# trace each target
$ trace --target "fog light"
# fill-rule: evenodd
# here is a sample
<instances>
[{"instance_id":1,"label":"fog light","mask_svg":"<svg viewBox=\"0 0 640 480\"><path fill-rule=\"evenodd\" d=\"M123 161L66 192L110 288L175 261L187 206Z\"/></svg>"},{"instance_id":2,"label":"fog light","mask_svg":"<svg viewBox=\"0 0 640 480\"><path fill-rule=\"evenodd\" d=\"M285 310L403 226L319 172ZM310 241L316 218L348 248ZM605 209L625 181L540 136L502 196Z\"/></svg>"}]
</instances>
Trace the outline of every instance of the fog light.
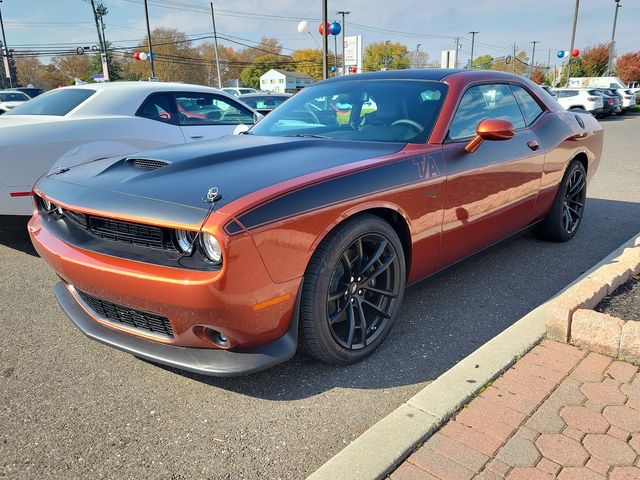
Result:
<instances>
[{"instance_id":1,"label":"fog light","mask_svg":"<svg viewBox=\"0 0 640 480\"><path fill-rule=\"evenodd\" d=\"M224 347L229 347L229 341L227 337L220 332L210 328L206 328L207 337L217 345Z\"/></svg>"}]
</instances>

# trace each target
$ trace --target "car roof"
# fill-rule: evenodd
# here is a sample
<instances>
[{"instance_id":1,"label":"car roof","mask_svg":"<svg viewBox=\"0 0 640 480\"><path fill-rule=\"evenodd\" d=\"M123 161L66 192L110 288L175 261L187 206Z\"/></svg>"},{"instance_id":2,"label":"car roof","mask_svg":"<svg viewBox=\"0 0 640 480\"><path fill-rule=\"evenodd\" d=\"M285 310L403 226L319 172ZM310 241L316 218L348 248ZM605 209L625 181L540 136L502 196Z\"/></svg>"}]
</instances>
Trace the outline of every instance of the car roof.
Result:
<instances>
[{"instance_id":1,"label":"car roof","mask_svg":"<svg viewBox=\"0 0 640 480\"><path fill-rule=\"evenodd\" d=\"M209 90L213 92L219 92L220 90L212 87L185 83L173 82L160 82L138 81L127 81L123 82L88 83L80 85L76 85L62 88L86 89L98 91L111 90L126 90L170 91L181 90L185 91L198 90Z\"/></svg>"},{"instance_id":2,"label":"car roof","mask_svg":"<svg viewBox=\"0 0 640 480\"><path fill-rule=\"evenodd\" d=\"M259 92L257 93L253 93L243 94L238 97L239 98L244 98L261 97L268 96L281 97L285 97L287 98L292 96L293 95L289 93L269 92Z\"/></svg>"}]
</instances>

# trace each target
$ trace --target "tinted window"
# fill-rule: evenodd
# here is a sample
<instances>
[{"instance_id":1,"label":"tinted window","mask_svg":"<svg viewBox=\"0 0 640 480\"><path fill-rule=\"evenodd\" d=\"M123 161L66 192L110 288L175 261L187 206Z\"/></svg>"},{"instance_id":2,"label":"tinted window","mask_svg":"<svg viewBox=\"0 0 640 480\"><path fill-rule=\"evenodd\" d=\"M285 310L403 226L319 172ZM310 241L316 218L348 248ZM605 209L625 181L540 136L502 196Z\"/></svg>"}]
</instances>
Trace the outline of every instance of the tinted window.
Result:
<instances>
[{"instance_id":1,"label":"tinted window","mask_svg":"<svg viewBox=\"0 0 640 480\"><path fill-rule=\"evenodd\" d=\"M525 123L517 102L508 85L500 84L472 86L464 94L450 127L449 138L454 139L460 139L474 136L478 124L485 119L502 119L510 121L516 129L524 127Z\"/></svg>"},{"instance_id":2,"label":"tinted window","mask_svg":"<svg viewBox=\"0 0 640 480\"><path fill-rule=\"evenodd\" d=\"M39 96L15 108L5 115L43 115L64 116L77 107L95 93L95 90L65 88L63 89L55 90Z\"/></svg>"},{"instance_id":3,"label":"tinted window","mask_svg":"<svg viewBox=\"0 0 640 480\"><path fill-rule=\"evenodd\" d=\"M443 82L388 80L350 80L316 85L306 88L290 98L250 130L252 134L274 136L294 136L317 135L335 139L411 143L424 143L428 138L438 115L448 87Z\"/></svg>"},{"instance_id":4,"label":"tinted window","mask_svg":"<svg viewBox=\"0 0 640 480\"><path fill-rule=\"evenodd\" d=\"M142 117L166 123L176 123L174 116L175 107L174 107L172 94L168 93L160 93L158 94L154 94L148 97L139 109L136 115Z\"/></svg>"},{"instance_id":5,"label":"tinted window","mask_svg":"<svg viewBox=\"0 0 640 480\"><path fill-rule=\"evenodd\" d=\"M0 102L5 102L26 101L30 99L27 95L26 95L20 92L0 92Z\"/></svg>"},{"instance_id":6,"label":"tinted window","mask_svg":"<svg viewBox=\"0 0 640 480\"><path fill-rule=\"evenodd\" d=\"M527 126L533 123L543 111L542 107L537 102L525 89L519 86L512 85L511 88L521 108Z\"/></svg>"},{"instance_id":7,"label":"tinted window","mask_svg":"<svg viewBox=\"0 0 640 480\"><path fill-rule=\"evenodd\" d=\"M253 113L237 104L226 98L210 94L188 93L181 93L175 95L179 115L180 125L228 125L249 124L253 124Z\"/></svg>"}]
</instances>

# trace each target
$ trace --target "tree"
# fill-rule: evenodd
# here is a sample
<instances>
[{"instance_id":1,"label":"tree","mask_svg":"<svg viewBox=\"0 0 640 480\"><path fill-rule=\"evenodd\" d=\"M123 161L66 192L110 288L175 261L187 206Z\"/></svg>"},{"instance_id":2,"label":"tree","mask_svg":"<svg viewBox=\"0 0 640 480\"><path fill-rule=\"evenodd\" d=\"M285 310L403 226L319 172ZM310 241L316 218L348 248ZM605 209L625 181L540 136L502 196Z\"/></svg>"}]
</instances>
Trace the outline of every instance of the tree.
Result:
<instances>
[{"instance_id":1,"label":"tree","mask_svg":"<svg viewBox=\"0 0 640 480\"><path fill-rule=\"evenodd\" d=\"M584 49L581 56L583 73L584 76L595 77L604 76L607 72L609 53L609 44L601 43Z\"/></svg>"},{"instance_id":2,"label":"tree","mask_svg":"<svg viewBox=\"0 0 640 480\"><path fill-rule=\"evenodd\" d=\"M363 67L364 71L377 71L383 69L397 70L410 68L411 64L406 45L400 43L382 42L376 42L368 45L365 49L363 61Z\"/></svg>"},{"instance_id":3,"label":"tree","mask_svg":"<svg viewBox=\"0 0 640 480\"><path fill-rule=\"evenodd\" d=\"M568 65L564 66L560 79L559 84L564 86L568 84L569 72L572 77L580 77L585 76L581 58L577 57L571 57ZM570 66L570 73L569 70L569 64Z\"/></svg>"},{"instance_id":4,"label":"tree","mask_svg":"<svg viewBox=\"0 0 640 480\"><path fill-rule=\"evenodd\" d=\"M489 55L482 55L473 60L473 68L476 69L492 69L493 63L493 58Z\"/></svg>"},{"instance_id":5,"label":"tree","mask_svg":"<svg viewBox=\"0 0 640 480\"><path fill-rule=\"evenodd\" d=\"M72 80L76 78L86 81L91 81L91 58L86 55L70 54L68 55L53 57L51 62L58 70L67 75L68 78Z\"/></svg>"},{"instance_id":6,"label":"tree","mask_svg":"<svg viewBox=\"0 0 640 480\"><path fill-rule=\"evenodd\" d=\"M43 65L37 57L29 55L29 52L22 52L20 56L15 58L16 74L17 72L18 83L22 85L27 85L31 84L39 88L43 88L42 84L39 82L40 76L44 69Z\"/></svg>"},{"instance_id":7,"label":"tree","mask_svg":"<svg viewBox=\"0 0 640 480\"><path fill-rule=\"evenodd\" d=\"M494 70L509 72L513 73L517 75L524 75L529 69L528 63L529 59L525 51L521 51L517 53L517 54L515 59L511 58L509 63L507 63L507 57L497 59L492 62L491 69Z\"/></svg>"},{"instance_id":8,"label":"tree","mask_svg":"<svg viewBox=\"0 0 640 480\"><path fill-rule=\"evenodd\" d=\"M301 49L293 52L292 56L295 63L295 67L296 71L305 73L317 80L321 80L323 76L322 67L323 69L322 51L317 49Z\"/></svg>"},{"instance_id":9,"label":"tree","mask_svg":"<svg viewBox=\"0 0 640 480\"><path fill-rule=\"evenodd\" d=\"M247 87L259 89L260 87L260 78L263 74L272 69L278 69L292 71L294 70L293 65L286 57L279 56L272 54L267 54L255 59L251 65L242 70L240 77L243 85Z\"/></svg>"},{"instance_id":10,"label":"tree","mask_svg":"<svg viewBox=\"0 0 640 480\"><path fill-rule=\"evenodd\" d=\"M545 79L544 70L540 68L534 68L534 69L531 76L531 80L537 84L541 84L543 83Z\"/></svg>"},{"instance_id":11,"label":"tree","mask_svg":"<svg viewBox=\"0 0 640 480\"><path fill-rule=\"evenodd\" d=\"M640 81L640 50L635 52L630 52L618 57L615 70L617 76L624 82L636 82Z\"/></svg>"},{"instance_id":12,"label":"tree","mask_svg":"<svg viewBox=\"0 0 640 480\"><path fill-rule=\"evenodd\" d=\"M107 62L109 74L109 81L117 81L122 79L123 69L120 63L116 58L110 42L107 42ZM90 74L96 74L103 73L102 58L101 53L97 53L92 56L90 64Z\"/></svg>"}]
</instances>

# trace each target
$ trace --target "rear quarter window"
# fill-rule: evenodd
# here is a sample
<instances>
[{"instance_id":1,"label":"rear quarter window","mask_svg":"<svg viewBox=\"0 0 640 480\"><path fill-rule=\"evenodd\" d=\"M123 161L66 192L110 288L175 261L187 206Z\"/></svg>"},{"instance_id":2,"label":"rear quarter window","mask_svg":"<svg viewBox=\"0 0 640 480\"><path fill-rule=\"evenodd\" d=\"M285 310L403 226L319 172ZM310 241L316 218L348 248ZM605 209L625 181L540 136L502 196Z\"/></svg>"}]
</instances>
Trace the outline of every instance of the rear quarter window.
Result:
<instances>
[{"instance_id":1,"label":"rear quarter window","mask_svg":"<svg viewBox=\"0 0 640 480\"><path fill-rule=\"evenodd\" d=\"M8 112L4 115L41 115L64 116L76 108L97 92L90 89L75 89L65 88L48 92L30 100Z\"/></svg>"}]
</instances>

